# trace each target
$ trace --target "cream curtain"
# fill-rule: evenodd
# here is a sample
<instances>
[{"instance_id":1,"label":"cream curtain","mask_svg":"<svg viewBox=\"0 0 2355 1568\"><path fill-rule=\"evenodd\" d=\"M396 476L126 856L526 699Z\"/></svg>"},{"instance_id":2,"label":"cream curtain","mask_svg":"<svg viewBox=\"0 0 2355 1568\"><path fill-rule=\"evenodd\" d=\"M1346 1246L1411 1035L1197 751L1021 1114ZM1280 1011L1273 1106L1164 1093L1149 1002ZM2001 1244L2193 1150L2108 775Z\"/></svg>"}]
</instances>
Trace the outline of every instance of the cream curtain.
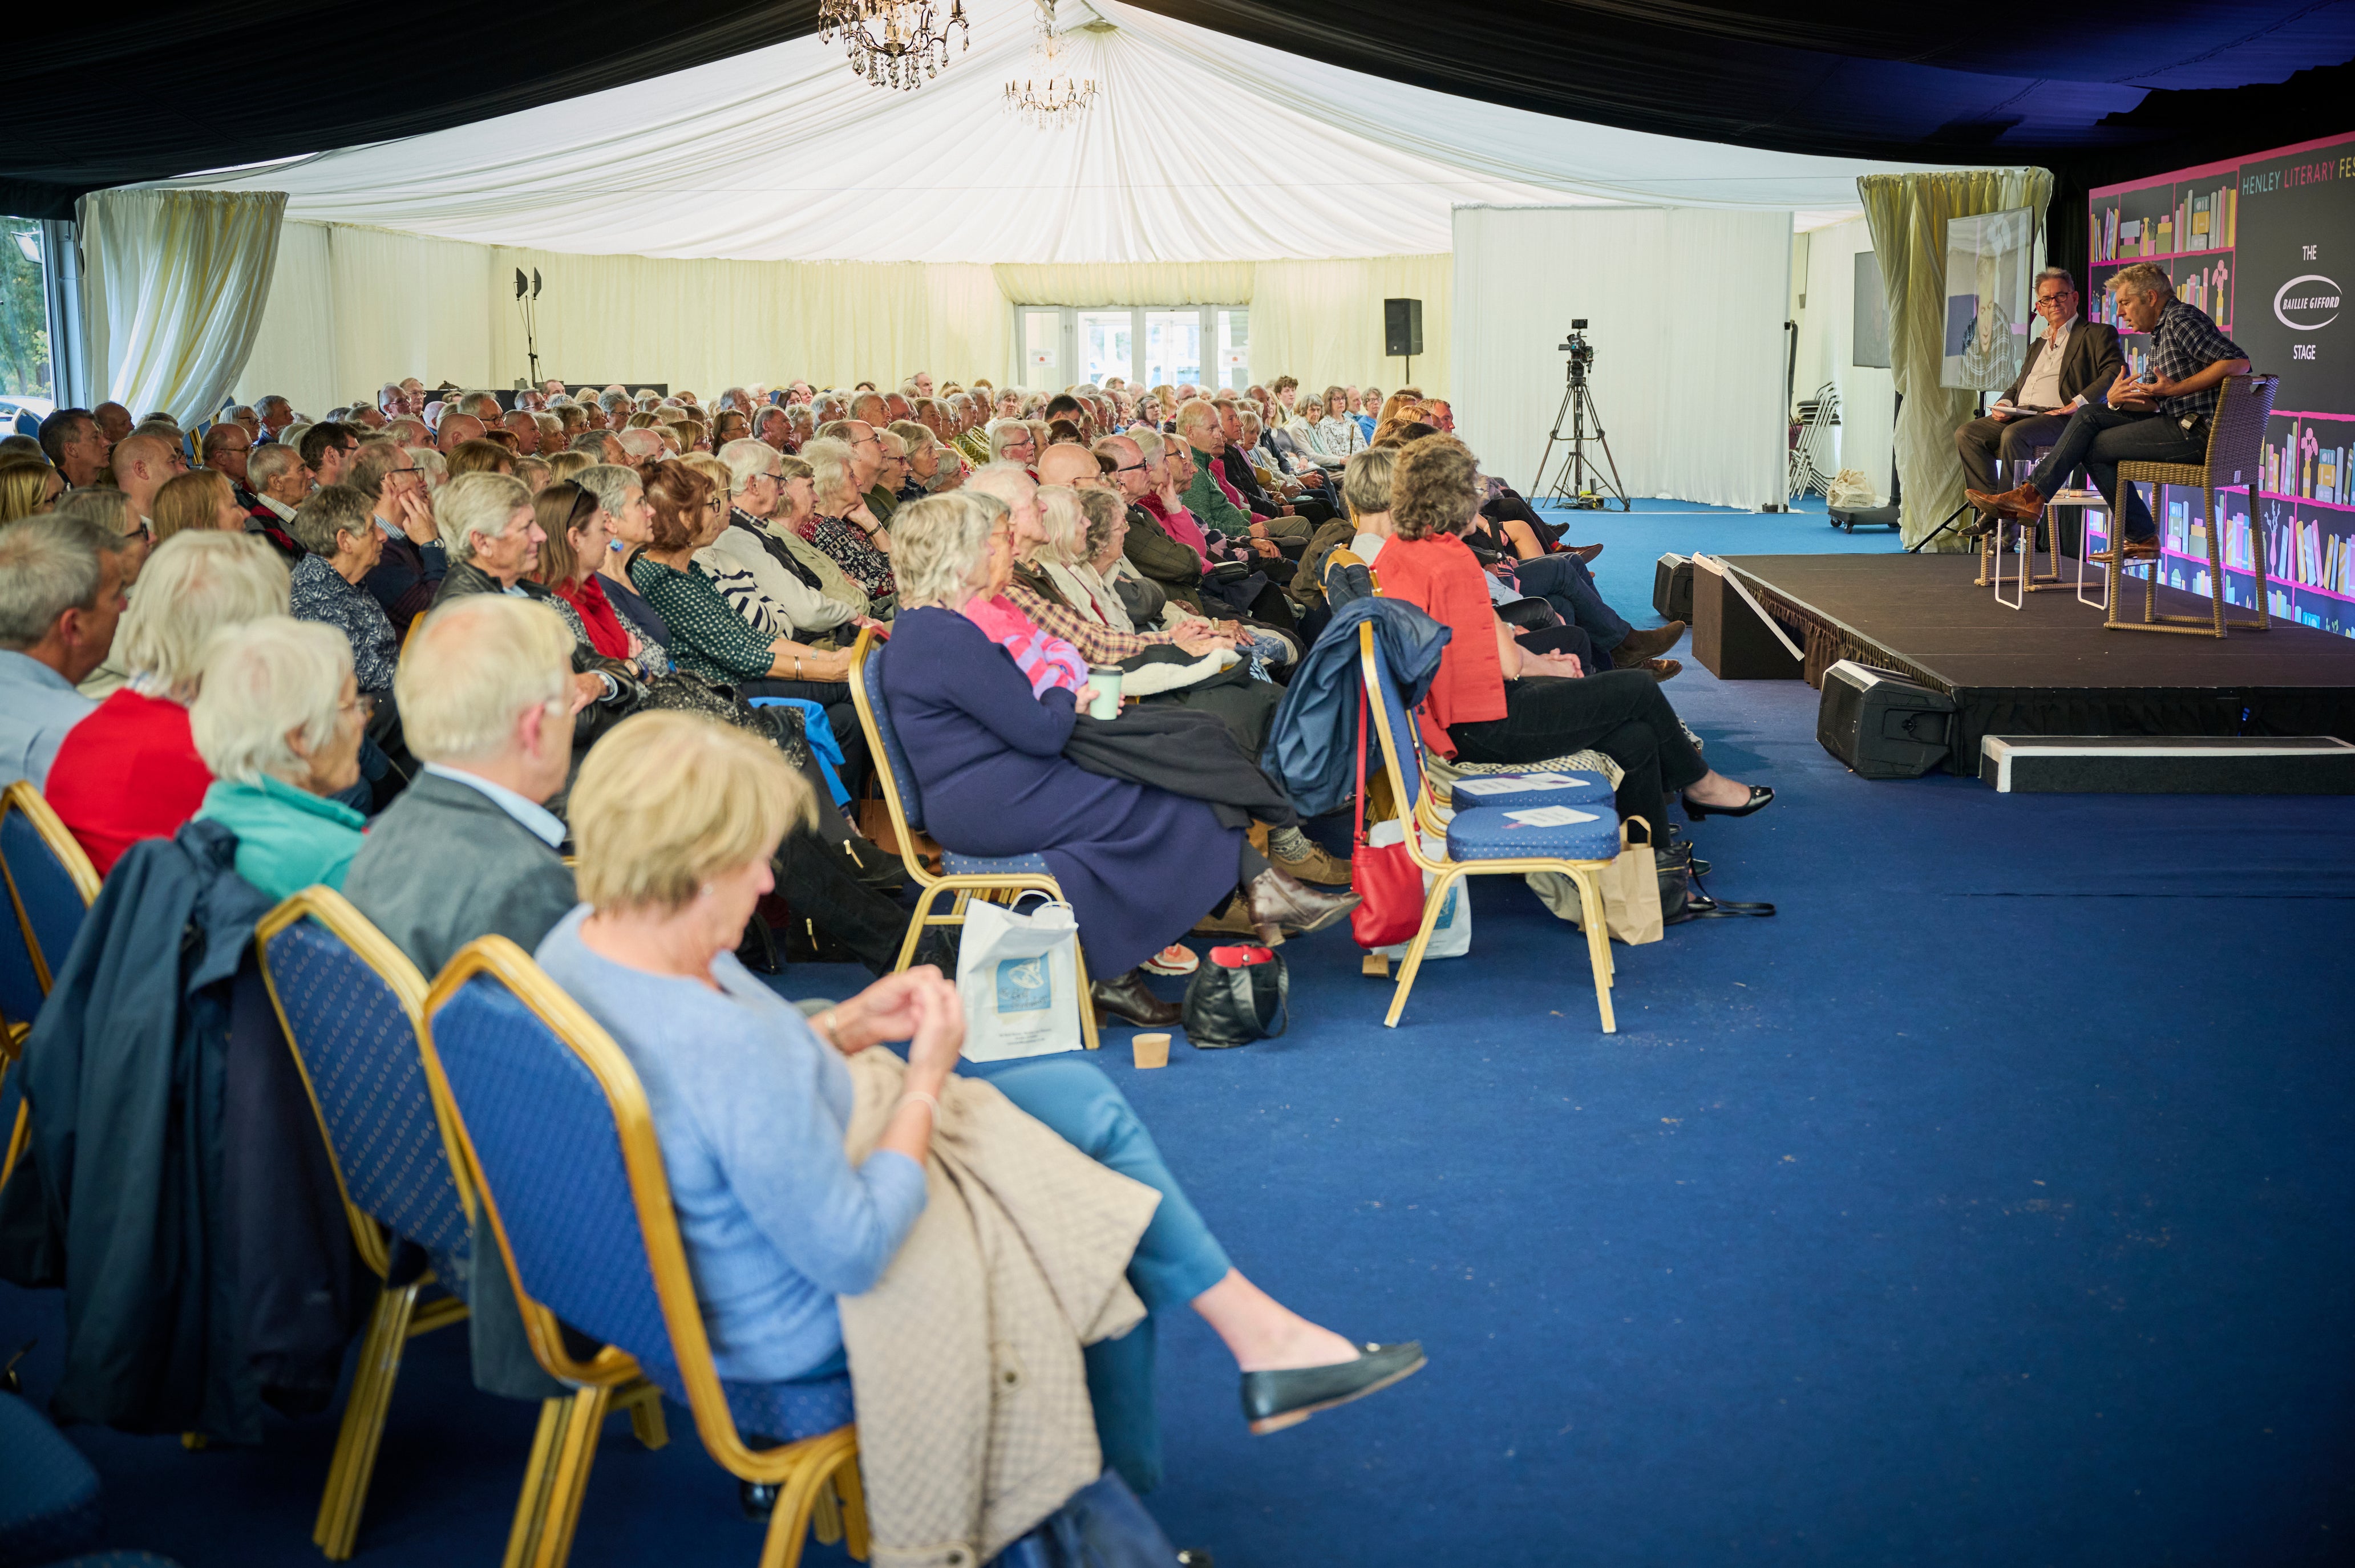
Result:
<instances>
[{"instance_id":1,"label":"cream curtain","mask_svg":"<svg viewBox=\"0 0 2355 1568\"><path fill-rule=\"evenodd\" d=\"M1256 378L1292 373L1320 392L1331 383L1393 390L1401 383L1406 362L1384 355L1383 300L1393 296L1422 299L1424 354L1412 361L1412 379L1429 397L1450 397L1455 262L1451 253L1348 260L1258 262L1251 320L1251 360Z\"/></svg>"},{"instance_id":2,"label":"cream curtain","mask_svg":"<svg viewBox=\"0 0 2355 1568\"><path fill-rule=\"evenodd\" d=\"M1539 465L1565 389L1565 357L1556 349L1574 317L1591 320L1592 395L1626 494L1753 508L1785 498L1784 335L1791 252L1789 215L1694 208L1611 209L1460 208L1455 211L1454 353L1457 422L1475 443L1487 471L1540 499ZM1565 448L1557 443L1541 483L1550 486Z\"/></svg>"},{"instance_id":3,"label":"cream curtain","mask_svg":"<svg viewBox=\"0 0 2355 1568\"><path fill-rule=\"evenodd\" d=\"M84 255L82 288L87 367L91 389L128 406L137 417L160 409L188 423L216 412L245 365L269 297L286 197L284 193L118 189L92 192L77 205Z\"/></svg>"},{"instance_id":4,"label":"cream curtain","mask_svg":"<svg viewBox=\"0 0 2355 1568\"><path fill-rule=\"evenodd\" d=\"M1426 357L1415 361L1415 379L1434 396L1445 394L1451 304L1448 255L1258 264L1000 267L954 263L730 261L581 255L485 246L357 226L286 223L277 276L237 391L243 400L275 391L306 413L371 396L384 381L410 376L472 387L507 385L528 369L523 323L514 297L514 272L542 274L537 336L542 372L576 381L658 382L712 393L729 385L802 377L820 385L895 381L921 368L941 379L1013 380L1012 304L1227 304L1251 306L1254 374L1387 387L1395 385L1400 362L1381 358L1381 299L1399 294L1424 299Z\"/></svg>"},{"instance_id":5,"label":"cream curtain","mask_svg":"<svg viewBox=\"0 0 2355 1568\"><path fill-rule=\"evenodd\" d=\"M1896 460L1903 491L1901 536L1909 545L1923 538L1963 502L1963 475L1953 447L1953 432L1977 405L1974 392L1940 387L1945 308L1945 256L1947 222L1953 219L2025 207L2042 212L2050 201L2053 176L2044 169L2017 167L1942 173L1870 175L1857 181L1888 297L1891 372L1895 390L1903 400L1896 420ZM1953 529L1938 540L1938 549L1962 549L1966 546Z\"/></svg>"}]
</instances>

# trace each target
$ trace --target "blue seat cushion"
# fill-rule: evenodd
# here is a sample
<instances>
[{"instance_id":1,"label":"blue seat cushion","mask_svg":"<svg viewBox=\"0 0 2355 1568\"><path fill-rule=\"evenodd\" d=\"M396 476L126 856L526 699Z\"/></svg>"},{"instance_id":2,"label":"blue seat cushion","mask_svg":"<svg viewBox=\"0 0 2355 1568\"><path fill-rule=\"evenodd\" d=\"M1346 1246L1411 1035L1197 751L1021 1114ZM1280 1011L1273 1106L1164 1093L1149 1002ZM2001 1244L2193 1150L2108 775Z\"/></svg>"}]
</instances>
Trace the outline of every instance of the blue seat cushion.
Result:
<instances>
[{"instance_id":1,"label":"blue seat cushion","mask_svg":"<svg viewBox=\"0 0 2355 1568\"><path fill-rule=\"evenodd\" d=\"M721 1379L721 1384L734 1424L748 1443L757 1439L779 1445L824 1434L852 1424L856 1415L849 1373L837 1371L795 1380L766 1383ZM673 1403L687 1405L686 1389L674 1368L642 1358L641 1370Z\"/></svg>"},{"instance_id":2,"label":"blue seat cushion","mask_svg":"<svg viewBox=\"0 0 2355 1568\"><path fill-rule=\"evenodd\" d=\"M1455 810L1480 808L1519 810L1557 804L1580 809L1611 805L1615 795L1602 775L1585 772L1565 771L1557 773L1516 773L1467 775L1452 784L1448 805ZM1569 787L1527 787L1523 780L1568 780Z\"/></svg>"},{"instance_id":3,"label":"blue seat cushion","mask_svg":"<svg viewBox=\"0 0 2355 1568\"><path fill-rule=\"evenodd\" d=\"M1050 869L1042 855L1035 854L999 858L973 857L943 851L944 869L948 874L964 876L1051 875Z\"/></svg>"},{"instance_id":4,"label":"blue seat cushion","mask_svg":"<svg viewBox=\"0 0 2355 1568\"><path fill-rule=\"evenodd\" d=\"M1619 851L1617 817L1607 806L1597 809L1572 806L1591 820L1557 827L1525 826L1512 822L1506 808L1484 807L1459 811L1448 821L1446 839L1450 858L1460 862L1541 857L1577 860L1614 859ZM1550 799L1547 805L1561 804Z\"/></svg>"},{"instance_id":5,"label":"blue seat cushion","mask_svg":"<svg viewBox=\"0 0 2355 1568\"><path fill-rule=\"evenodd\" d=\"M44 1563L97 1546L101 1532L99 1477L85 1456L23 1397L0 1392L0 1563Z\"/></svg>"}]
</instances>

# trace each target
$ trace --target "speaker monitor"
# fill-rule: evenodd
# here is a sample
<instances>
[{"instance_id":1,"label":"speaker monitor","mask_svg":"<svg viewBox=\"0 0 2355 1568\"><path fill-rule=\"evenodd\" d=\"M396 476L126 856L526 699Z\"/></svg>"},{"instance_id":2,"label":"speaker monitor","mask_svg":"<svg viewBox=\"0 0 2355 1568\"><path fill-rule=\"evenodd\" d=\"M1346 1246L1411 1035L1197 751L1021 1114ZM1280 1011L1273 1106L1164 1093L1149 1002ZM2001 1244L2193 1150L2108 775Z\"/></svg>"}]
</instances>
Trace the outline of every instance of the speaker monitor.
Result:
<instances>
[{"instance_id":1,"label":"speaker monitor","mask_svg":"<svg viewBox=\"0 0 2355 1568\"><path fill-rule=\"evenodd\" d=\"M1950 695L1854 661L1841 660L1826 670L1818 715L1818 740L1828 752L1861 777L1879 779L1920 777L1948 759L1956 705Z\"/></svg>"},{"instance_id":2,"label":"speaker monitor","mask_svg":"<svg viewBox=\"0 0 2355 1568\"><path fill-rule=\"evenodd\" d=\"M1423 355L1423 302L1418 298L1391 298L1384 301L1386 357L1412 357Z\"/></svg>"}]
</instances>

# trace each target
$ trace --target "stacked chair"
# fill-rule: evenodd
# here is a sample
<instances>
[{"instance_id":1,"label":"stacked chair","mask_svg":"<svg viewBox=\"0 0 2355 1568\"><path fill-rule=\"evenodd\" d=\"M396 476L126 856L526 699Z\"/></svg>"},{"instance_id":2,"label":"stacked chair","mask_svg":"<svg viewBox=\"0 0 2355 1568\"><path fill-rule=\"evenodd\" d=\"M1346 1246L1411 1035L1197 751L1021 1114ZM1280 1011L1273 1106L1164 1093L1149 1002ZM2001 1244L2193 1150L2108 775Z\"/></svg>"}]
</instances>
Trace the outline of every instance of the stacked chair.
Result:
<instances>
[{"instance_id":1,"label":"stacked chair","mask_svg":"<svg viewBox=\"0 0 2355 1568\"><path fill-rule=\"evenodd\" d=\"M0 921L0 1129L6 1129L0 1148L0 1183L13 1169L29 1136L29 1116L9 1082L34 1019L99 890L100 878L81 848L31 782L19 780L0 792L0 880L5 880L10 908Z\"/></svg>"}]
</instances>

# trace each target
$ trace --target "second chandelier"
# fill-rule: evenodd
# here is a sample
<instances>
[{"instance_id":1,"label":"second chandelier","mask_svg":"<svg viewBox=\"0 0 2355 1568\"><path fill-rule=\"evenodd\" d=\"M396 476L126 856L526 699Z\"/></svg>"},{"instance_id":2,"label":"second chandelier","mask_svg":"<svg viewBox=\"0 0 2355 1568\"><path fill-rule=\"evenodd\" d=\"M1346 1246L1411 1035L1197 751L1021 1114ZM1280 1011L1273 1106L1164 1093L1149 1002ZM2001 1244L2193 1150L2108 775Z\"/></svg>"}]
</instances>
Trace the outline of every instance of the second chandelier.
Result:
<instances>
[{"instance_id":1,"label":"second chandelier","mask_svg":"<svg viewBox=\"0 0 2355 1568\"><path fill-rule=\"evenodd\" d=\"M960 0L952 0L945 18L932 0L819 0L822 40L830 43L837 31L843 35L854 73L875 85L911 91L948 63L948 34L953 28L963 35L962 47L969 48L969 26Z\"/></svg>"}]
</instances>

